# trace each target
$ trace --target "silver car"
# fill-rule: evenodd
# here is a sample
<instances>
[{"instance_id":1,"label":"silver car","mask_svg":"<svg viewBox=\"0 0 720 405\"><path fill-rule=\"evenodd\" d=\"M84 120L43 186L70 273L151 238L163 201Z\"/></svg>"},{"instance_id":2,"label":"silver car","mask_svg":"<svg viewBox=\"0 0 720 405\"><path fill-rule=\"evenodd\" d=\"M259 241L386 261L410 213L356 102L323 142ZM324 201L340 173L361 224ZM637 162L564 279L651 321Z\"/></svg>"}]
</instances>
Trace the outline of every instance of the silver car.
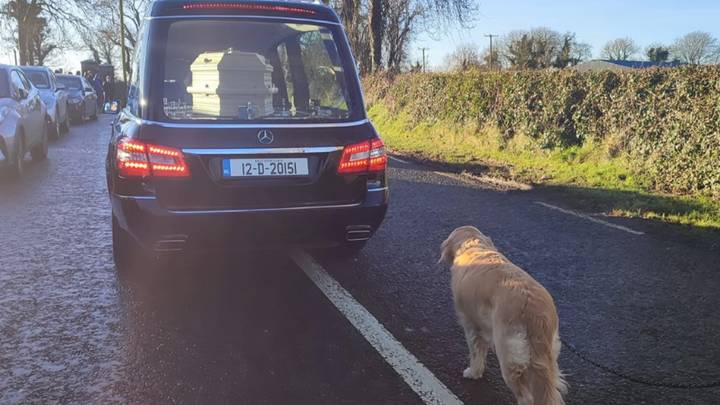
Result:
<instances>
[{"instance_id":1,"label":"silver car","mask_svg":"<svg viewBox=\"0 0 720 405\"><path fill-rule=\"evenodd\" d=\"M47 109L40 96L40 92L27 78L19 68L12 66L0 65L0 166L5 166L9 169L11 176L18 177L23 173L24 159L28 151L31 153L33 160L46 160L48 150L47 115Z\"/></svg>"},{"instance_id":2,"label":"silver car","mask_svg":"<svg viewBox=\"0 0 720 405\"><path fill-rule=\"evenodd\" d=\"M48 67L32 66L23 66L21 69L27 77L40 92L40 96L47 108L47 117L50 133L50 135L56 138L62 134L68 132L69 128L68 94L64 85L58 82L53 72Z\"/></svg>"}]
</instances>

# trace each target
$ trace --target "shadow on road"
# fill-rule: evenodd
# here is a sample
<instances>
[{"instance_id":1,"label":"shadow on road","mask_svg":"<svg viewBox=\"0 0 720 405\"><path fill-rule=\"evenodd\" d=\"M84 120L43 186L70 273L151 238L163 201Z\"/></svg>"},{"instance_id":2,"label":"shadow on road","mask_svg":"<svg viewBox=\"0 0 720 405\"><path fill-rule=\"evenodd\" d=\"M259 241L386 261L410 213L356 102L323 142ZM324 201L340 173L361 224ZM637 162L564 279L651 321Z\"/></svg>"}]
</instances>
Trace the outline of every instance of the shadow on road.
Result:
<instances>
[{"instance_id":1,"label":"shadow on road","mask_svg":"<svg viewBox=\"0 0 720 405\"><path fill-rule=\"evenodd\" d=\"M105 395L147 403L172 401L187 402L297 403L338 402L381 403L386 398L412 398L414 394L328 303L322 295L282 252L265 252L220 259L197 256L186 262L141 269L128 276L120 277L122 317L120 324L122 330L120 379Z\"/></svg>"},{"instance_id":2,"label":"shadow on road","mask_svg":"<svg viewBox=\"0 0 720 405\"><path fill-rule=\"evenodd\" d=\"M599 188L547 186L538 189L550 199L587 212L612 215L629 216L628 220L646 227L649 232L659 235L664 238L669 237L679 242L684 241L693 244L699 243L710 249L717 249L720 245L720 225L717 221L720 217L720 203L702 202L694 200L629 191L612 190ZM697 225L671 223L661 218L666 218L670 220L685 220L690 218L706 225Z\"/></svg>"}]
</instances>

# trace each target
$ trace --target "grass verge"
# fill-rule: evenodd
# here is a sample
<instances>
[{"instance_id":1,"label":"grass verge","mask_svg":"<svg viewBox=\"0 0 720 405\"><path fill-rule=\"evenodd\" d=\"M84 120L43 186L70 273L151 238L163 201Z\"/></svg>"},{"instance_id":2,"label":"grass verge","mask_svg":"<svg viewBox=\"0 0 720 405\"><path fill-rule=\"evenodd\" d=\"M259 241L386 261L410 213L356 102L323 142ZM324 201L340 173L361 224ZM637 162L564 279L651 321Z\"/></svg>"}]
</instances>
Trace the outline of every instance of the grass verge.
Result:
<instances>
[{"instance_id":1,"label":"grass verge","mask_svg":"<svg viewBox=\"0 0 720 405\"><path fill-rule=\"evenodd\" d=\"M369 111L369 115L390 150L422 160L427 160L452 167L456 171L465 171L500 177L505 179L532 183L565 200L568 205L591 212L598 212L613 216L640 218L682 225L691 232L700 231L720 235L720 203L709 198L690 196L673 196L648 191L650 181L632 172L623 156L613 156L612 136L607 137L608 144L594 144L587 142L584 146L550 151L543 150L534 145L531 139L520 134L506 142L495 128L468 125L460 127L456 124L443 122L411 124L409 119L401 114L393 115L381 105L376 104Z\"/></svg>"}]
</instances>

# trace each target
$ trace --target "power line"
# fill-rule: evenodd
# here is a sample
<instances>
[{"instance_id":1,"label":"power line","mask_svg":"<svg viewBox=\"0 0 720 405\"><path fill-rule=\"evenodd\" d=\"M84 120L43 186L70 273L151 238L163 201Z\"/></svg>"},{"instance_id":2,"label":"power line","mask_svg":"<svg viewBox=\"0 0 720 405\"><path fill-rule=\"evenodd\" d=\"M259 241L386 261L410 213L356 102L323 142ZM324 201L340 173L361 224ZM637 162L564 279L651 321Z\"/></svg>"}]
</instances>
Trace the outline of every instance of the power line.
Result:
<instances>
[{"instance_id":1,"label":"power line","mask_svg":"<svg viewBox=\"0 0 720 405\"><path fill-rule=\"evenodd\" d=\"M484 36L489 38L490 42L490 60L489 62L491 71L494 67L494 63L493 58L494 60L493 45L493 39L494 37L498 37L500 35L492 34L485 34Z\"/></svg>"},{"instance_id":2,"label":"power line","mask_svg":"<svg viewBox=\"0 0 720 405\"><path fill-rule=\"evenodd\" d=\"M426 59L425 54L426 50L429 50L429 48L425 47L420 47L422 48L418 48L422 51L422 66L423 72L426 72Z\"/></svg>"}]
</instances>

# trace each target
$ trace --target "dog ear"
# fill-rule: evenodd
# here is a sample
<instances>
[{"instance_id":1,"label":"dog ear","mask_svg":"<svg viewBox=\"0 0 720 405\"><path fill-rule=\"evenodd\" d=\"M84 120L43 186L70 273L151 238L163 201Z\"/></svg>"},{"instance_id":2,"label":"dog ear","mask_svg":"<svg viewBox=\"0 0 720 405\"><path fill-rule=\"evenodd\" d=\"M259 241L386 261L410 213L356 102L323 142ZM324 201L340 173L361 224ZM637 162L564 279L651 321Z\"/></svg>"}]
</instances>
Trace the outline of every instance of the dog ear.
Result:
<instances>
[{"instance_id":1,"label":"dog ear","mask_svg":"<svg viewBox=\"0 0 720 405\"><path fill-rule=\"evenodd\" d=\"M451 242L451 238L447 238L441 245L441 255L438 264L451 264L454 260L454 249Z\"/></svg>"}]
</instances>

